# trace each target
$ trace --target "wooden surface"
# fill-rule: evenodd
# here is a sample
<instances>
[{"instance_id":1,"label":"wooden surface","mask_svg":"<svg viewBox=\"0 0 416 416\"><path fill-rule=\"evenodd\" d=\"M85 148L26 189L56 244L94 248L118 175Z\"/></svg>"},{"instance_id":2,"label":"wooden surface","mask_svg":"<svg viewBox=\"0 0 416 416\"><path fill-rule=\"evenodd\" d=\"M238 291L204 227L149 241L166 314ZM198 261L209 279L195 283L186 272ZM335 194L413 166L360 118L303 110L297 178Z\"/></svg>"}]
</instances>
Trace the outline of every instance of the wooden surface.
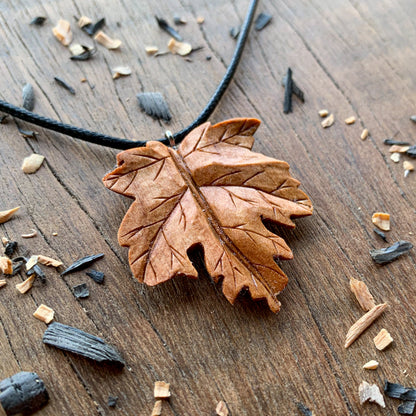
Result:
<instances>
[{"instance_id":1,"label":"wooden surface","mask_svg":"<svg viewBox=\"0 0 416 416\"><path fill-rule=\"evenodd\" d=\"M52 399L39 415L150 415L153 404L153 385L156 380L171 382L172 397L163 407L163 415L214 415L217 402L224 399L233 415L299 415L296 404L301 401L318 415L396 415L399 401L387 398L385 411L372 404L359 405L357 390L362 379L382 387L384 379L415 386L415 315L416 285L414 252L383 268L372 263L368 250L386 245L372 232L371 214L379 210L392 214L392 231L387 234L390 243L402 238L415 243L414 226L416 199L415 172L404 178L402 166L391 161L383 140L398 132L397 138L414 141L416 126L409 121L416 103L414 70L416 35L414 20L416 5L413 0L327 1L310 0L262 1L258 10L273 14L273 22L261 32L252 32L236 78L210 121L215 122L238 116L257 117L264 122L256 134L254 150L290 163L292 174L315 204L314 216L298 220L296 230L279 230L296 257L282 266L290 281L279 298L283 306L277 316L263 303L255 303L243 295L232 307L201 267L199 280L178 279L150 289L133 280L127 264L127 249L118 246L117 229L131 201L104 188L100 179L114 167L116 151L84 143L19 122L22 127L39 131L37 140L22 138L12 120L0 127L1 209L23 206L14 219L0 226L0 234L20 242L19 254L42 254L61 259L66 266L84 255L102 252L106 257L95 266L106 274L104 286L97 285L82 272L61 277L53 270L47 270L47 285L37 283L27 295L19 295L13 286L24 278L15 275L0 292L0 379L22 370L36 371L45 382ZM0 97L20 105L22 85L32 82L36 95L35 112L80 126L121 137L145 139L159 138L167 127L174 132L189 124L210 97L230 60L235 43L227 31L242 21L248 1L108 1L63 1L3 0L0 4ZM121 371L45 346L41 340L46 325L31 316L41 302L55 309L56 320L100 336L119 349L128 365ZM51 28L60 17L70 20L80 14L107 18L107 33L124 41L120 52L99 47L95 58L87 62L70 62L68 50L53 38ZM387 301L392 307L346 351L343 344L348 327L363 314L348 287L349 277L366 281L377 302ZM158 29L153 16L157 14L170 19L175 13L185 16L189 22L179 30L195 46L204 46L187 61L177 56L147 57L143 46L154 43L163 49L169 37ZM161 91L168 101L174 118L169 126L154 121L140 111L134 94L143 91ZM289 65L294 70L294 79L306 94L305 105L295 100L293 114L282 113L283 90L279 82ZM20 171L22 159L35 151L47 157L39 172L27 176ZM383 326L392 334L395 343L384 352L376 351L372 339ZM324 131L317 113L322 107L334 112L336 123ZM129 64L133 70L132 76L112 81L110 67ZM87 281L91 293L88 299L76 301L70 288ZM75 97L55 84L53 76L61 76L76 89ZM43 27L28 26L28 22L37 14L49 17ZM372 358L381 362L378 371L366 372L361 366ZM92 40L74 28L75 39L90 45ZM19 236L35 228L39 236L25 241ZM119 398L115 410L106 406L109 394ZM350 127L342 121L353 114L358 121ZM371 137L362 142L359 135L365 126ZM202 26L195 23L198 15L206 17ZM79 82L84 76L95 88Z\"/></svg>"}]
</instances>

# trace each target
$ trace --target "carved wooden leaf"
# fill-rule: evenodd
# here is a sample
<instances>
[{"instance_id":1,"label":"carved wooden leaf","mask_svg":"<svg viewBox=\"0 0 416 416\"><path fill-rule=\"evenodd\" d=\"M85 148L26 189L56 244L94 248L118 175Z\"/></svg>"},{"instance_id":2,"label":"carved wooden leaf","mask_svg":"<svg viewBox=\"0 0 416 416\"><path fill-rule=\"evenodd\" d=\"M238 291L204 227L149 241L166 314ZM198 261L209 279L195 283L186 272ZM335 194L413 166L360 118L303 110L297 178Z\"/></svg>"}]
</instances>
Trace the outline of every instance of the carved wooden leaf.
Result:
<instances>
[{"instance_id":1,"label":"carved wooden leaf","mask_svg":"<svg viewBox=\"0 0 416 416\"><path fill-rule=\"evenodd\" d=\"M280 304L276 296L286 285L288 279L273 259L292 259L292 252L283 239L269 231L262 222L263 218L285 226L295 227L290 218L310 215L313 209L309 199L298 187L300 183L289 175L289 164L251 151L254 140L253 135L260 123L257 119L233 119L212 126L206 123L193 130L175 150L157 142L148 142L146 146L121 152L117 157L118 167L103 178L105 186L114 191L135 199L120 226L118 237L121 245L129 247L129 261L134 276L140 281L152 286L180 275L196 278L198 274L187 255L187 250L196 245L202 245L207 270L216 282L223 276L223 293L232 304L242 288L247 288L253 299L266 299L272 311L279 311Z\"/></svg>"}]
</instances>

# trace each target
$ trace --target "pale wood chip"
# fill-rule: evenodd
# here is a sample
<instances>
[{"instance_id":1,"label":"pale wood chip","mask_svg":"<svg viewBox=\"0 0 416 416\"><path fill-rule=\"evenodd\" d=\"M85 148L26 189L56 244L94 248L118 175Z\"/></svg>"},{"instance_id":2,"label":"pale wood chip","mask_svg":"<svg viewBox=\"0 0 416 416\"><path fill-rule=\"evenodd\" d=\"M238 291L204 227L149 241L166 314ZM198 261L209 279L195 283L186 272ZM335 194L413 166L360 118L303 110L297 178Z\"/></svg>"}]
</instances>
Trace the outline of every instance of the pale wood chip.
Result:
<instances>
[{"instance_id":1,"label":"pale wood chip","mask_svg":"<svg viewBox=\"0 0 416 416\"><path fill-rule=\"evenodd\" d=\"M191 44L184 42L180 42L176 40L173 38L171 38L168 43L168 48L172 54L177 54L181 56L185 56L192 52L192 48Z\"/></svg>"},{"instance_id":2,"label":"pale wood chip","mask_svg":"<svg viewBox=\"0 0 416 416\"><path fill-rule=\"evenodd\" d=\"M92 20L88 17L84 16L81 16L78 20L78 25L81 29L82 28L90 24L92 24Z\"/></svg>"},{"instance_id":3,"label":"pale wood chip","mask_svg":"<svg viewBox=\"0 0 416 416\"><path fill-rule=\"evenodd\" d=\"M1 280L0 281L0 288L6 285L7 283L7 281L3 279Z\"/></svg>"},{"instance_id":4,"label":"pale wood chip","mask_svg":"<svg viewBox=\"0 0 416 416\"><path fill-rule=\"evenodd\" d=\"M414 169L414 165L410 162L408 161L404 161L403 164L403 168L404 170L413 171Z\"/></svg>"},{"instance_id":5,"label":"pale wood chip","mask_svg":"<svg viewBox=\"0 0 416 416\"><path fill-rule=\"evenodd\" d=\"M155 382L154 391L154 397L157 399L165 399L170 397L171 395L169 388L170 390L170 384L163 381L157 381Z\"/></svg>"},{"instance_id":6,"label":"pale wood chip","mask_svg":"<svg viewBox=\"0 0 416 416\"><path fill-rule=\"evenodd\" d=\"M369 361L363 365L363 369L370 370L376 370L378 368L379 364L380 363L375 360L371 360Z\"/></svg>"},{"instance_id":7,"label":"pale wood chip","mask_svg":"<svg viewBox=\"0 0 416 416\"><path fill-rule=\"evenodd\" d=\"M203 24L205 20L204 17L200 16L198 16L196 20L198 24Z\"/></svg>"},{"instance_id":8,"label":"pale wood chip","mask_svg":"<svg viewBox=\"0 0 416 416\"><path fill-rule=\"evenodd\" d=\"M390 214L381 212L377 212L372 215L372 223L380 229L384 231L389 231L390 229Z\"/></svg>"},{"instance_id":9,"label":"pale wood chip","mask_svg":"<svg viewBox=\"0 0 416 416\"><path fill-rule=\"evenodd\" d=\"M405 153L409 150L410 146L398 145L393 145L389 148L389 152L392 153Z\"/></svg>"},{"instance_id":10,"label":"pale wood chip","mask_svg":"<svg viewBox=\"0 0 416 416\"><path fill-rule=\"evenodd\" d=\"M19 206L12 209L3 211L0 211L0 224L4 223L10 219L14 214L16 212L20 209L20 206Z\"/></svg>"},{"instance_id":11,"label":"pale wood chip","mask_svg":"<svg viewBox=\"0 0 416 416\"><path fill-rule=\"evenodd\" d=\"M55 26L52 30L54 35L59 41L62 45L67 46L71 43L73 37L69 22L63 19L59 19L57 26Z\"/></svg>"},{"instance_id":12,"label":"pale wood chip","mask_svg":"<svg viewBox=\"0 0 416 416\"><path fill-rule=\"evenodd\" d=\"M53 232L52 235L53 236L58 236L58 233L57 232Z\"/></svg>"},{"instance_id":13,"label":"pale wood chip","mask_svg":"<svg viewBox=\"0 0 416 416\"><path fill-rule=\"evenodd\" d=\"M40 167L41 166L43 162L45 157L42 155L37 154L33 153L33 154L25 158L24 158L21 169L24 173L29 174L35 173Z\"/></svg>"},{"instance_id":14,"label":"pale wood chip","mask_svg":"<svg viewBox=\"0 0 416 416\"><path fill-rule=\"evenodd\" d=\"M34 228L33 230L32 228L31 233L22 234L21 237L24 238L32 238L36 236L37 236L37 232Z\"/></svg>"},{"instance_id":15,"label":"pale wood chip","mask_svg":"<svg viewBox=\"0 0 416 416\"><path fill-rule=\"evenodd\" d=\"M352 117L347 117L349 118L345 119L345 123L348 125L354 124L356 120L356 118L354 116L350 116Z\"/></svg>"},{"instance_id":16,"label":"pale wood chip","mask_svg":"<svg viewBox=\"0 0 416 416\"><path fill-rule=\"evenodd\" d=\"M122 76L126 76L131 75L132 71L130 67L126 66L119 66L112 69L112 75L113 79L117 79L121 77Z\"/></svg>"},{"instance_id":17,"label":"pale wood chip","mask_svg":"<svg viewBox=\"0 0 416 416\"><path fill-rule=\"evenodd\" d=\"M354 294L361 307L364 311L368 311L372 309L375 305L374 299L369 290L366 284L362 281L358 280L354 278L350 278L350 289Z\"/></svg>"},{"instance_id":18,"label":"pale wood chip","mask_svg":"<svg viewBox=\"0 0 416 416\"><path fill-rule=\"evenodd\" d=\"M369 133L368 129L364 129L362 132L360 138L361 136L361 140L363 140L367 139L367 138L369 134Z\"/></svg>"},{"instance_id":19,"label":"pale wood chip","mask_svg":"<svg viewBox=\"0 0 416 416\"><path fill-rule=\"evenodd\" d=\"M80 44L76 43L72 43L69 47L70 53L75 56L83 54L85 51L84 47Z\"/></svg>"},{"instance_id":20,"label":"pale wood chip","mask_svg":"<svg viewBox=\"0 0 416 416\"><path fill-rule=\"evenodd\" d=\"M335 121L334 116L335 115L331 114L321 122L321 124L323 128L327 128L333 125L334 121Z\"/></svg>"},{"instance_id":21,"label":"pale wood chip","mask_svg":"<svg viewBox=\"0 0 416 416\"><path fill-rule=\"evenodd\" d=\"M318 111L319 116L323 118L328 116L329 112L327 109L321 109L323 110L319 110L319 113Z\"/></svg>"},{"instance_id":22,"label":"pale wood chip","mask_svg":"<svg viewBox=\"0 0 416 416\"><path fill-rule=\"evenodd\" d=\"M0 271L5 274L7 275L11 275L13 272L13 265L11 260L7 257L0 257Z\"/></svg>"},{"instance_id":23,"label":"pale wood chip","mask_svg":"<svg viewBox=\"0 0 416 416\"><path fill-rule=\"evenodd\" d=\"M157 53L159 49L157 46L147 46L146 45L145 50L148 55L153 55Z\"/></svg>"},{"instance_id":24,"label":"pale wood chip","mask_svg":"<svg viewBox=\"0 0 416 416\"><path fill-rule=\"evenodd\" d=\"M38 263L42 264L47 266L58 267L62 266L64 264L62 262L46 256L40 255L38 255Z\"/></svg>"},{"instance_id":25,"label":"pale wood chip","mask_svg":"<svg viewBox=\"0 0 416 416\"><path fill-rule=\"evenodd\" d=\"M160 416L162 413L162 400L157 400L154 405L151 416Z\"/></svg>"},{"instance_id":26,"label":"pale wood chip","mask_svg":"<svg viewBox=\"0 0 416 416\"><path fill-rule=\"evenodd\" d=\"M35 279L35 274L33 274L23 282L22 283L16 284L16 289L22 294L23 294L30 290L33 285L33 283Z\"/></svg>"},{"instance_id":27,"label":"pale wood chip","mask_svg":"<svg viewBox=\"0 0 416 416\"><path fill-rule=\"evenodd\" d=\"M348 331L345 342L345 348L348 348L367 328L382 314L384 310L388 308L388 303L384 303L375 306L358 320L354 323Z\"/></svg>"},{"instance_id":28,"label":"pale wood chip","mask_svg":"<svg viewBox=\"0 0 416 416\"><path fill-rule=\"evenodd\" d=\"M36 255L32 255L29 259L26 264L26 269L27 271L31 269L37 264L38 260L38 256Z\"/></svg>"},{"instance_id":29,"label":"pale wood chip","mask_svg":"<svg viewBox=\"0 0 416 416\"><path fill-rule=\"evenodd\" d=\"M219 401L216 407L216 415L219 416L228 416L229 414L229 412L227 407L224 401L220 400L222 401Z\"/></svg>"},{"instance_id":30,"label":"pale wood chip","mask_svg":"<svg viewBox=\"0 0 416 416\"><path fill-rule=\"evenodd\" d=\"M398 163L399 162L401 157L400 153L393 153L390 156L390 158L394 163Z\"/></svg>"},{"instance_id":31,"label":"pale wood chip","mask_svg":"<svg viewBox=\"0 0 416 416\"><path fill-rule=\"evenodd\" d=\"M1 239L3 246L6 246L10 241L9 239L3 236Z\"/></svg>"},{"instance_id":32,"label":"pale wood chip","mask_svg":"<svg viewBox=\"0 0 416 416\"><path fill-rule=\"evenodd\" d=\"M384 408L385 408L385 404L383 396L380 391L377 385L373 384L374 385L371 385L365 381L362 381L359 387L359 392L360 404L363 404L368 401L373 402Z\"/></svg>"},{"instance_id":33,"label":"pale wood chip","mask_svg":"<svg viewBox=\"0 0 416 416\"><path fill-rule=\"evenodd\" d=\"M377 349L381 351L383 350L393 342L393 339L390 334L387 330L383 328L376 336L374 339L374 343Z\"/></svg>"},{"instance_id":34,"label":"pale wood chip","mask_svg":"<svg viewBox=\"0 0 416 416\"><path fill-rule=\"evenodd\" d=\"M119 49L122 44L121 40L111 38L102 31L99 31L94 37L94 39L105 47L110 50Z\"/></svg>"},{"instance_id":35,"label":"pale wood chip","mask_svg":"<svg viewBox=\"0 0 416 416\"><path fill-rule=\"evenodd\" d=\"M51 308L43 304L41 304L33 314L34 317L48 324L54 319L54 310Z\"/></svg>"}]
</instances>

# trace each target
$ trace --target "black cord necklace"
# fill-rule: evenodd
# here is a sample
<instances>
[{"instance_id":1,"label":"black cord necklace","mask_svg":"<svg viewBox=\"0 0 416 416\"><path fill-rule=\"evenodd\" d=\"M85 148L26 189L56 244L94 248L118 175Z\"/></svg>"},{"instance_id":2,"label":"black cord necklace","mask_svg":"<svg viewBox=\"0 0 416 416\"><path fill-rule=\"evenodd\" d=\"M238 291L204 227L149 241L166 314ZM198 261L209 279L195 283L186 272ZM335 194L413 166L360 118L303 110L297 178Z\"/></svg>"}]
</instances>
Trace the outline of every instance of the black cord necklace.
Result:
<instances>
[{"instance_id":1,"label":"black cord necklace","mask_svg":"<svg viewBox=\"0 0 416 416\"><path fill-rule=\"evenodd\" d=\"M25 121L47 129L51 130L85 141L104 146L123 150L138 147L146 146L146 141L137 141L113 137L100 133L91 131L42 116L2 100L0 100L0 111L4 112ZM235 73L243 51L254 16L258 0L251 0L248 11L243 24L232 59L221 81L216 90L205 107L194 121L187 127L169 137L162 138L156 141L169 145L172 140L175 143L180 143L188 133L201 124L206 122L215 109L230 83Z\"/></svg>"}]
</instances>

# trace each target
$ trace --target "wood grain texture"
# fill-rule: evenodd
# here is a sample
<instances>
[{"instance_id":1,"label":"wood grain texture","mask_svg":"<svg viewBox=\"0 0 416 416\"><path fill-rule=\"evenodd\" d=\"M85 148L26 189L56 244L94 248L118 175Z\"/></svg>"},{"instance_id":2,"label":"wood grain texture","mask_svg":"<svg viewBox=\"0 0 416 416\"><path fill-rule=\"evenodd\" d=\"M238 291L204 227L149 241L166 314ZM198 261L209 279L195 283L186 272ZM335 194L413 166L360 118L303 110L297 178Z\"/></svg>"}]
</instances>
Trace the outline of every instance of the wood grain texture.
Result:
<instances>
[{"instance_id":1,"label":"wood grain texture","mask_svg":"<svg viewBox=\"0 0 416 416\"><path fill-rule=\"evenodd\" d=\"M413 20L416 6L412 0L355 1L265 0L258 10L273 14L273 21L261 32L252 32L235 79L212 118L213 123L239 116L260 118L263 122L255 137L254 151L290 163L292 175L298 179L315 206L314 216L296 222L296 230L277 230L294 251L295 259L281 265L290 282L279 298L283 307L277 316L264 305L241 296L232 307L204 270L200 257L195 256L200 279L192 280L179 278L153 288L144 287L130 277L127 249L118 246L116 230L132 201L107 191L100 180L114 166L116 151L79 142L20 122L21 127L40 131L37 140L21 138L13 121L0 126L0 211L21 205L13 220L0 225L0 234L19 241L19 253L43 254L63 261L66 266L84 255L102 252L106 255L96 266L106 274L105 285L96 285L82 271L60 278L54 270L47 270L47 285L36 284L27 295L19 295L13 286L24 278L16 275L0 291L0 378L5 378L18 371L36 371L44 381L52 398L40 415L152 414L154 380L169 381L173 397L164 406L163 415L212 415L219 400L225 400L232 415L299 415L296 402L302 402L318 414L349 415L375 415L396 414L397 400L386 399L386 411L373 404L359 405L358 386L362 380L382 386L384 379L416 386L415 357L416 287L414 252L384 267L374 265L367 251L386 245L372 231L371 215L378 210L392 215L389 242L405 239L415 243L413 226L416 206L415 177L404 178L401 164L393 164L383 140L398 132L397 138L414 142L415 127L409 120L416 103L414 70L416 30ZM227 32L242 21L248 2L170 0L166 2L115 0L35 2L31 0L6 0L0 3L0 89L2 98L19 105L23 85L29 81L35 88L35 112L80 126L121 137L151 140L162 136L166 128L176 132L191 122L210 97L230 60L235 43ZM120 372L43 345L41 338L46 326L31 316L41 302L55 309L58 321L98 335L119 349L128 365ZM72 21L73 14L107 18L106 34L124 42L119 52L100 48L91 61L69 62L69 51L52 36L52 28L61 17ZM347 329L363 314L348 286L350 277L366 282L377 303L388 302L391 308L347 350L343 346ZM144 45L157 44L163 50L169 39L156 24L154 14L169 18L177 13L187 18L188 24L179 29L184 38L203 48L191 55L192 63L173 55L148 58ZM153 120L140 111L135 97L137 92L160 91L169 103L173 118L169 126ZM305 91L305 105L294 99L292 115L283 115L281 79L290 65L296 82ZM44 164L34 175L24 175L20 169L23 158L35 152L46 156ZM384 326L395 340L386 351L376 351L372 339ZM91 297L76 301L71 292L72 285L88 282ZM317 112L324 107L336 116L334 126L323 130ZM129 64L134 74L113 81L110 68ZM59 76L76 89L75 97L55 84L52 77ZM49 17L43 28L27 25L37 14ZM380 362L380 368L370 373L360 367L372 358ZM74 27L74 39L91 46L91 39ZM39 236L24 241L19 236L35 228ZM116 409L108 409L107 396L119 396ZM354 115L358 122L349 126L342 120ZM359 139L364 127L371 133L366 141ZM196 16L205 16L203 25L196 24ZM79 81L85 76L93 87Z\"/></svg>"}]
</instances>

